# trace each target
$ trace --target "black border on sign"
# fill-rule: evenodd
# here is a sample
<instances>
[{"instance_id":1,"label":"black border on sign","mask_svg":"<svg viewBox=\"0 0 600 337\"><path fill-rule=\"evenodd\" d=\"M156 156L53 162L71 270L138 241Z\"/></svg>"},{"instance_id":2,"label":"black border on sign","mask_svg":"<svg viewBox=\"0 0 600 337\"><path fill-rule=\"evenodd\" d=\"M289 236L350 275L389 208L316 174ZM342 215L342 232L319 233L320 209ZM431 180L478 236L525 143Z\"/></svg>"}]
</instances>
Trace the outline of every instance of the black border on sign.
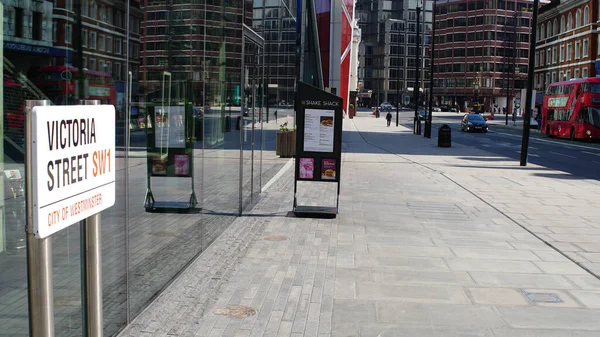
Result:
<instances>
[{"instance_id":1,"label":"black border on sign","mask_svg":"<svg viewBox=\"0 0 600 337\"><path fill-rule=\"evenodd\" d=\"M343 99L335 95L302 82L298 82L298 89L296 107L296 153L295 168L294 191L294 211L298 207L296 199L297 185L297 181L315 181L337 183L337 204L339 205L340 184L341 174L342 127L343 119ZM334 143L332 152L322 152L304 151L305 115L305 110L307 109L330 110L334 110ZM299 179L300 162L298 158L313 158L315 163L314 168L314 179ZM322 159L335 159L336 163L336 174L335 179L321 179L322 163Z\"/></svg>"}]
</instances>

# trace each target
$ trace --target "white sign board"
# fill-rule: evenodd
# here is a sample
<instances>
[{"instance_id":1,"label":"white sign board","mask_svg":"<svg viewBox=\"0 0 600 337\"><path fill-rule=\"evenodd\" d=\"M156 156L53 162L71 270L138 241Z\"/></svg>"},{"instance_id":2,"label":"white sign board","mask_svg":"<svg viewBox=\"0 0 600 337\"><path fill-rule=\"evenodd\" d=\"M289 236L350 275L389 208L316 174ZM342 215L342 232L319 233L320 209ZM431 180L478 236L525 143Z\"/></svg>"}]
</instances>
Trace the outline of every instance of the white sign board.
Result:
<instances>
[{"instance_id":1,"label":"white sign board","mask_svg":"<svg viewBox=\"0 0 600 337\"><path fill-rule=\"evenodd\" d=\"M304 151L309 152L333 152L334 138L334 110L305 109L305 114L304 147Z\"/></svg>"},{"instance_id":2,"label":"white sign board","mask_svg":"<svg viewBox=\"0 0 600 337\"><path fill-rule=\"evenodd\" d=\"M35 236L40 239L48 236L114 205L115 201L115 108L111 105L82 105L78 106L44 106L34 107L32 111L32 143L33 187L33 227Z\"/></svg>"}]
</instances>

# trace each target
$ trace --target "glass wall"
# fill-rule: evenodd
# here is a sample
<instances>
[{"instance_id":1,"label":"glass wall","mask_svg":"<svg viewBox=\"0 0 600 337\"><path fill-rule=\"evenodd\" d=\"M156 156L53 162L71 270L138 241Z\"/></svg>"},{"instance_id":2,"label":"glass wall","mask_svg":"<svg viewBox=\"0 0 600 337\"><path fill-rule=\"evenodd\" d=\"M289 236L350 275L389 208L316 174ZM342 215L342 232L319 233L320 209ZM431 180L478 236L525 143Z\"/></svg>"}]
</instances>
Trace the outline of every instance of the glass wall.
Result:
<instances>
[{"instance_id":1,"label":"glass wall","mask_svg":"<svg viewBox=\"0 0 600 337\"><path fill-rule=\"evenodd\" d=\"M236 218L242 209L249 207L260 198L260 190L288 160L275 157L276 120L266 118L263 48L255 43L243 43L242 22L252 28L252 0L116 0L111 1L33 0L18 1L2 0L3 23L1 35L3 40L0 95L2 140L0 144L0 328L0 336L28 336L27 271L25 232L24 155L24 102L30 99L45 99L56 105L77 105L81 99L96 100L116 107L116 204L102 214L102 233L104 336L114 336L141 312L194 258L208 247ZM82 336L81 227L77 224L52 236L53 282L56 336Z\"/></svg>"}]
</instances>

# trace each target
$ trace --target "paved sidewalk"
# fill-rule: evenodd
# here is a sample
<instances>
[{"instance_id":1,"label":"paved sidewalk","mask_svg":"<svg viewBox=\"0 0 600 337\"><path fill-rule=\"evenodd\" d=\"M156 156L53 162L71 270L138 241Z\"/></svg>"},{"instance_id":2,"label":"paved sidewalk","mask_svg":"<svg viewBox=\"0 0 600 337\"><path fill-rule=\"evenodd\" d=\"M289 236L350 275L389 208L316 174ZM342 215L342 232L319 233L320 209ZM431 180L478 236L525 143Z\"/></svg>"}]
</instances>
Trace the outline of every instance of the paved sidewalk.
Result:
<instances>
[{"instance_id":1,"label":"paved sidewalk","mask_svg":"<svg viewBox=\"0 0 600 337\"><path fill-rule=\"evenodd\" d=\"M518 164L472 147L456 145L445 149L436 147L436 139L426 140L403 127L385 127L384 119L356 118L345 122L340 215L334 220L302 219L287 216L292 204L293 170L285 171L247 216L239 218L143 313L120 336L128 336L441 336L550 337L600 336L600 281L568 258L593 271L596 266L590 250L600 252L597 237L598 182L568 178L541 167L518 168ZM319 186L301 191L303 198L325 199L327 190Z\"/></svg>"}]
</instances>

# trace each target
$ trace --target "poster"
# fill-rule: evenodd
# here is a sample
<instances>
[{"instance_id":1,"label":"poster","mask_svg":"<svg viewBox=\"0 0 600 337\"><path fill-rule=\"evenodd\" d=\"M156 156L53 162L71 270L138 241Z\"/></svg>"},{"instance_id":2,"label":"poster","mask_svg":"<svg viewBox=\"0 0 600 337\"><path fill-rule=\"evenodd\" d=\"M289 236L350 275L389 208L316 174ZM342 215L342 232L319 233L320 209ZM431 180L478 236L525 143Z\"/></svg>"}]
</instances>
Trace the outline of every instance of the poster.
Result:
<instances>
[{"instance_id":1,"label":"poster","mask_svg":"<svg viewBox=\"0 0 600 337\"><path fill-rule=\"evenodd\" d=\"M336 180L336 160L334 159L322 159L321 172L321 179L324 180Z\"/></svg>"},{"instance_id":2,"label":"poster","mask_svg":"<svg viewBox=\"0 0 600 337\"><path fill-rule=\"evenodd\" d=\"M167 164L166 160L162 160L161 158L153 158L152 161L152 175L165 176L166 176Z\"/></svg>"},{"instance_id":3,"label":"poster","mask_svg":"<svg viewBox=\"0 0 600 337\"><path fill-rule=\"evenodd\" d=\"M171 107L159 108L157 111L155 118L155 124L156 128L155 132L155 147L164 149L167 148L185 148L185 108L182 106L169 106Z\"/></svg>"},{"instance_id":4,"label":"poster","mask_svg":"<svg viewBox=\"0 0 600 337\"><path fill-rule=\"evenodd\" d=\"M309 152L333 152L334 144L334 110L309 109L305 109L304 145L304 151Z\"/></svg>"},{"instance_id":5,"label":"poster","mask_svg":"<svg viewBox=\"0 0 600 337\"><path fill-rule=\"evenodd\" d=\"M314 179L314 162L315 164L314 158L300 158L300 170L299 168L300 174L300 179Z\"/></svg>"},{"instance_id":6,"label":"poster","mask_svg":"<svg viewBox=\"0 0 600 337\"><path fill-rule=\"evenodd\" d=\"M189 159L188 155L184 154L176 154L175 156L174 154L175 164L175 175L178 176L189 176Z\"/></svg>"}]
</instances>

